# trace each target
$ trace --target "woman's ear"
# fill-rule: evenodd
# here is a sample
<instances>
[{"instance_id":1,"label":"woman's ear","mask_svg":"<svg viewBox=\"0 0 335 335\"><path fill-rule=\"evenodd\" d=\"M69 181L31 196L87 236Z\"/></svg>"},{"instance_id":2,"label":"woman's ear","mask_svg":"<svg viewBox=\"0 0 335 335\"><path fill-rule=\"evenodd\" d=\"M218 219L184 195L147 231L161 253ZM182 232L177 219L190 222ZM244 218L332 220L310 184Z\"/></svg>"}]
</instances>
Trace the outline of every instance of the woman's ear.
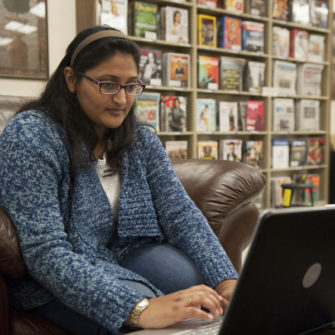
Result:
<instances>
[{"instance_id":1,"label":"woman's ear","mask_svg":"<svg viewBox=\"0 0 335 335\"><path fill-rule=\"evenodd\" d=\"M71 67L68 66L64 68L64 75L66 83L68 88L71 93L75 93L76 91L76 84L77 80L73 70Z\"/></svg>"}]
</instances>

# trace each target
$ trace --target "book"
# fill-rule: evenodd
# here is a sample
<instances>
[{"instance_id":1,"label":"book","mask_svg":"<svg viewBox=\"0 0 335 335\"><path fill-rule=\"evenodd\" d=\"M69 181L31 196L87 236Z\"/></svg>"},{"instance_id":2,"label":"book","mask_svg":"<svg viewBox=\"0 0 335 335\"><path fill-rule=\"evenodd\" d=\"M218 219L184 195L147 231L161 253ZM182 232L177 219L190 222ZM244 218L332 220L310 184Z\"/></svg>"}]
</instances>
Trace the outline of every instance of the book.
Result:
<instances>
[{"instance_id":1,"label":"book","mask_svg":"<svg viewBox=\"0 0 335 335\"><path fill-rule=\"evenodd\" d=\"M307 144L307 139L301 138L295 138L291 140L290 153L290 166L293 167L303 166L306 164Z\"/></svg>"},{"instance_id":2,"label":"book","mask_svg":"<svg viewBox=\"0 0 335 335\"><path fill-rule=\"evenodd\" d=\"M243 21L242 26L242 49L250 52L254 52L263 53L264 51L264 24L262 23L251 21Z\"/></svg>"},{"instance_id":3,"label":"book","mask_svg":"<svg viewBox=\"0 0 335 335\"><path fill-rule=\"evenodd\" d=\"M321 90L322 72L325 66L318 64L305 63L298 65L297 82L297 93L301 95L305 95L320 96L321 94Z\"/></svg>"},{"instance_id":4,"label":"book","mask_svg":"<svg viewBox=\"0 0 335 335\"><path fill-rule=\"evenodd\" d=\"M135 1L134 4L134 21L133 19L134 28L133 30L134 36L140 37L151 40L157 40L158 34L158 29L157 31L158 25L157 23L158 21L157 17L158 13L158 6L159 5L145 2Z\"/></svg>"},{"instance_id":5,"label":"book","mask_svg":"<svg viewBox=\"0 0 335 335\"><path fill-rule=\"evenodd\" d=\"M198 144L198 158L201 159L209 159L211 160L218 159L218 142L216 141L199 141Z\"/></svg>"},{"instance_id":6,"label":"book","mask_svg":"<svg viewBox=\"0 0 335 335\"><path fill-rule=\"evenodd\" d=\"M225 0L225 9L239 13L243 13L244 5L244 1L242 0Z\"/></svg>"},{"instance_id":7,"label":"book","mask_svg":"<svg viewBox=\"0 0 335 335\"><path fill-rule=\"evenodd\" d=\"M261 140L248 140L244 142L243 151L243 156L242 160L243 162L256 168L261 168L263 163L263 141Z\"/></svg>"},{"instance_id":8,"label":"book","mask_svg":"<svg viewBox=\"0 0 335 335\"><path fill-rule=\"evenodd\" d=\"M294 99L276 98L274 99L273 100L273 130L276 131L294 131L295 127L295 118Z\"/></svg>"},{"instance_id":9,"label":"book","mask_svg":"<svg viewBox=\"0 0 335 335\"><path fill-rule=\"evenodd\" d=\"M322 62L324 61L325 47L325 36L323 35L311 33L309 34L308 51L308 61L318 62Z\"/></svg>"},{"instance_id":10,"label":"book","mask_svg":"<svg viewBox=\"0 0 335 335\"><path fill-rule=\"evenodd\" d=\"M188 10L179 7L165 6L166 7L161 7L160 11L161 17L160 16L161 31L162 39L170 42L183 43L189 43L188 28Z\"/></svg>"},{"instance_id":11,"label":"book","mask_svg":"<svg viewBox=\"0 0 335 335\"><path fill-rule=\"evenodd\" d=\"M198 44L201 46L213 47L217 47L216 21L216 17L214 16L202 14L198 14L197 19L198 17Z\"/></svg>"},{"instance_id":12,"label":"book","mask_svg":"<svg viewBox=\"0 0 335 335\"><path fill-rule=\"evenodd\" d=\"M160 97L160 93L145 93L136 97L136 106L135 113L137 121L149 124L157 130L159 130L159 115Z\"/></svg>"},{"instance_id":13,"label":"book","mask_svg":"<svg viewBox=\"0 0 335 335\"><path fill-rule=\"evenodd\" d=\"M139 77L139 79L143 81L146 85L153 86L162 86L162 53L160 50L146 49L141 49L140 52Z\"/></svg>"},{"instance_id":14,"label":"book","mask_svg":"<svg viewBox=\"0 0 335 335\"><path fill-rule=\"evenodd\" d=\"M316 131L320 130L320 101L316 100L302 99L296 103L296 130L301 131Z\"/></svg>"},{"instance_id":15,"label":"book","mask_svg":"<svg viewBox=\"0 0 335 335\"><path fill-rule=\"evenodd\" d=\"M203 6L211 8L217 8L217 1L219 0L197 0L197 5Z\"/></svg>"},{"instance_id":16,"label":"book","mask_svg":"<svg viewBox=\"0 0 335 335\"><path fill-rule=\"evenodd\" d=\"M219 131L222 132L236 132L238 129L238 104L237 102L225 101L220 101L219 104Z\"/></svg>"},{"instance_id":17,"label":"book","mask_svg":"<svg viewBox=\"0 0 335 335\"><path fill-rule=\"evenodd\" d=\"M221 140L220 142L222 157L223 160L234 161L241 161L242 157L242 140L238 139L229 139L225 140Z\"/></svg>"},{"instance_id":18,"label":"book","mask_svg":"<svg viewBox=\"0 0 335 335\"><path fill-rule=\"evenodd\" d=\"M309 44L308 46L309 40L309 33L306 31L298 29L292 29L290 32L290 57L292 57L301 60L307 60L308 58Z\"/></svg>"},{"instance_id":19,"label":"book","mask_svg":"<svg viewBox=\"0 0 335 335\"><path fill-rule=\"evenodd\" d=\"M277 87L281 95L296 95L296 87L297 69L297 65L294 63L284 61L274 60L273 79L273 87Z\"/></svg>"},{"instance_id":20,"label":"book","mask_svg":"<svg viewBox=\"0 0 335 335\"><path fill-rule=\"evenodd\" d=\"M186 54L178 53L174 53L168 52L170 53L164 53L163 58L164 69L163 74L163 81L166 86L179 87L189 87L190 83L190 55Z\"/></svg>"},{"instance_id":21,"label":"book","mask_svg":"<svg viewBox=\"0 0 335 335\"><path fill-rule=\"evenodd\" d=\"M319 0L310 0L310 4L311 8L310 7L311 21L312 25L317 27L326 29L328 26L328 6L327 1Z\"/></svg>"},{"instance_id":22,"label":"book","mask_svg":"<svg viewBox=\"0 0 335 335\"><path fill-rule=\"evenodd\" d=\"M121 30L126 35L128 31L127 27L128 9L128 0L101 0L101 11L99 17L99 25L108 25L114 28Z\"/></svg>"},{"instance_id":23,"label":"book","mask_svg":"<svg viewBox=\"0 0 335 335\"><path fill-rule=\"evenodd\" d=\"M247 130L246 129L246 121L247 105L247 101L239 101L238 104L238 130L243 131Z\"/></svg>"},{"instance_id":24,"label":"book","mask_svg":"<svg viewBox=\"0 0 335 335\"><path fill-rule=\"evenodd\" d=\"M217 90L219 86L219 58L217 57L206 56L200 55L198 58L198 87L204 89L212 89Z\"/></svg>"},{"instance_id":25,"label":"book","mask_svg":"<svg viewBox=\"0 0 335 335\"><path fill-rule=\"evenodd\" d=\"M323 163L324 155L324 149L325 139L322 137L310 137L312 138L308 138L307 161L307 165L320 165Z\"/></svg>"},{"instance_id":26,"label":"book","mask_svg":"<svg viewBox=\"0 0 335 335\"><path fill-rule=\"evenodd\" d=\"M287 184L291 184L293 179L289 176L278 176L276 177L272 177L271 180L271 201L272 207L282 207L283 205L283 192L282 185Z\"/></svg>"},{"instance_id":27,"label":"book","mask_svg":"<svg viewBox=\"0 0 335 335\"><path fill-rule=\"evenodd\" d=\"M280 27L278 26L274 26L272 32L272 42L273 40L272 51L273 55L278 57L282 57L284 58L289 57L290 47L290 33L289 29Z\"/></svg>"},{"instance_id":28,"label":"book","mask_svg":"<svg viewBox=\"0 0 335 335\"><path fill-rule=\"evenodd\" d=\"M187 109L187 98L182 96L161 96L160 121L160 131L175 132L185 132L187 127L186 126L187 117L186 113Z\"/></svg>"},{"instance_id":29,"label":"book","mask_svg":"<svg viewBox=\"0 0 335 335\"><path fill-rule=\"evenodd\" d=\"M310 0L290 0L290 4L289 15L290 21L301 24L305 25L309 25L311 24L310 11L310 3L309 5Z\"/></svg>"},{"instance_id":30,"label":"book","mask_svg":"<svg viewBox=\"0 0 335 335\"><path fill-rule=\"evenodd\" d=\"M206 132L212 132L216 131L217 122L216 109L216 101L213 99L199 99L199 97L196 101L196 114L197 116L196 121L197 131Z\"/></svg>"},{"instance_id":31,"label":"book","mask_svg":"<svg viewBox=\"0 0 335 335\"><path fill-rule=\"evenodd\" d=\"M219 47L233 51L241 51L242 47L241 42L242 44L242 30L241 23L242 23L241 19L236 18L227 16L219 17L218 26L218 43Z\"/></svg>"},{"instance_id":32,"label":"book","mask_svg":"<svg viewBox=\"0 0 335 335\"><path fill-rule=\"evenodd\" d=\"M272 17L275 19L287 21L288 19L288 0L273 0L273 6Z\"/></svg>"},{"instance_id":33,"label":"book","mask_svg":"<svg viewBox=\"0 0 335 335\"><path fill-rule=\"evenodd\" d=\"M318 174L306 174L304 180L304 184L306 184L313 187L311 188L313 189L308 188L304 189L304 203L310 205L311 203L311 197L313 197L313 203L314 203L320 200L320 175Z\"/></svg>"},{"instance_id":34,"label":"book","mask_svg":"<svg viewBox=\"0 0 335 335\"><path fill-rule=\"evenodd\" d=\"M244 9L245 13L250 14L256 16L265 16L266 14L266 6L267 2L264 0L244 0Z\"/></svg>"},{"instance_id":35,"label":"book","mask_svg":"<svg viewBox=\"0 0 335 335\"><path fill-rule=\"evenodd\" d=\"M242 91L243 83L243 73L246 60L242 58L237 58L224 56L220 56L220 89L237 92Z\"/></svg>"},{"instance_id":36,"label":"book","mask_svg":"<svg viewBox=\"0 0 335 335\"><path fill-rule=\"evenodd\" d=\"M170 159L172 158L187 159L187 155L188 143L187 141L179 140L171 140L169 141L165 141L165 148L168 155Z\"/></svg>"},{"instance_id":37,"label":"book","mask_svg":"<svg viewBox=\"0 0 335 335\"><path fill-rule=\"evenodd\" d=\"M272 138L272 168L275 169L279 169L288 168L289 166L289 140L285 138Z\"/></svg>"},{"instance_id":38,"label":"book","mask_svg":"<svg viewBox=\"0 0 335 335\"><path fill-rule=\"evenodd\" d=\"M246 64L244 74L244 91L247 91L255 93L261 93L264 85L265 67L265 63L261 62L249 61Z\"/></svg>"},{"instance_id":39,"label":"book","mask_svg":"<svg viewBox=\"0 0 335 335\"><path fill-rule=\"evenodd\" d=\"M246 130L251 131L263 131L264 129L264 101L258 101L249 100L247 101L246 120Z\"/></svg>"}]
</instances>

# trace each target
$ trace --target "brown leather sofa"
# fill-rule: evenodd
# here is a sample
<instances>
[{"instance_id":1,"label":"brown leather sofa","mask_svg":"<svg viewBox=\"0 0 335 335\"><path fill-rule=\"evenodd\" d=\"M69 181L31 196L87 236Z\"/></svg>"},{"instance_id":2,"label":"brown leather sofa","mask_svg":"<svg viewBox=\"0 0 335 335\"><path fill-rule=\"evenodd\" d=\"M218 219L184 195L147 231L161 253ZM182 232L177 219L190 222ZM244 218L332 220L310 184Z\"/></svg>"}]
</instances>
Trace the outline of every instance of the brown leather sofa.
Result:
<instances>
[{"instance_id":1,"label":"brown leather sofa","mask_svg":"<svg viewBox=\"0 0 335 335\"><path fill-rule=\"evenodd\" d=\"M265 184L265 178L261 172L242 163L225 161L214 161L191 159L193 160L174 160L173 164L176 172L188 193L206 217L210 225L224 247L237 271L240 271L242 264L242 253L249 243L258 217L258 210L252 202L253 198L261 192ZM9 218L4 211L0 210L0 335L19 335L65 335L65 332L49 322L24 311L15 311L10 309L8 305L5 280L21 279L25 272L25 266L21 257L19 243L13 226ZM22 102L22 98L0 96L0 111L15 111Z\"/></svg>"}]
</instances>

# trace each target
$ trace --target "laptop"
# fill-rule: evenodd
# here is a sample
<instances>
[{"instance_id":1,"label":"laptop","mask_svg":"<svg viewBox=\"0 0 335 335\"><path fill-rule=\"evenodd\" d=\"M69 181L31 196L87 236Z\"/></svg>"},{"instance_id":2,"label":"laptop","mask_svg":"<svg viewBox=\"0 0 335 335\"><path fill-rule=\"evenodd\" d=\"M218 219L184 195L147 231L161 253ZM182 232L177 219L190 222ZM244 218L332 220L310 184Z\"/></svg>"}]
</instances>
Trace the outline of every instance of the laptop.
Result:
<instances>
[{"instance_id":1,"label":"laptop","mask_svg":"<svg viewBox=\"0 0 335 335\"><path fill-rule=\"evenodd\" d=\"M211 334L230 335L253 334L261 335L310 334L314 331L328 326L332 327L335 319L335 207L307 207L267 210L261 215L231 301L227 310L223 317L213 322L206 322L194 319L184 321L170 327L162 329L142 330L130 333L141 335L164 335Z\"/></svg>"}]
</instances>

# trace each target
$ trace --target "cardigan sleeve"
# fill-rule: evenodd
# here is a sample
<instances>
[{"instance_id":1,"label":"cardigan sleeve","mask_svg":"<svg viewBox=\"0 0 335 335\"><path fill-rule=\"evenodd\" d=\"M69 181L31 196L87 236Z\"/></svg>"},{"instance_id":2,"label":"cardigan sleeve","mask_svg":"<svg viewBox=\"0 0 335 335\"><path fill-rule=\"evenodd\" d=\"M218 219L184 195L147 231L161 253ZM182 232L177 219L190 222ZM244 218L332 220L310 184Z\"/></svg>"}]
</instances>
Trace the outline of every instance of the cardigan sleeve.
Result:
<instances>
[{"instance_id":1,"label":"cardigan sleeve","mask_svg":"<svg viewBox=\"0 0 335 335\"><path fill-rule=\"evenodd\" d=\"M21 249L28 273L62 302L71 308L96 321L108 329L119 328L134 306L144 295L125 286L112 271L107 271L102 266L97 266L83 255L74 252L64 227L64 219L60 213L60 190L64 178L68 178L69 160L63 143L54 126L43 117L24 112L15 117L0 136L0 205L10 216L16 228L20 243ZM118 271L118 264L113 264L112 270Z\"/></svg>"},{"instance_id":2,"label":"cardigan sleeve","mask_svg":"<svg viewBox=\"0 0 335 335\"><path fill-rule=\"evenodd\" d=\"M139 132L139 136L140 150L143 157L143 162L146 166L147 179L152 196L159 223L165 235L169 242L184 252L197 264L209 286L213 287L222 280L237 278L237 273L220 243L210 227L206 219L198 208L189 197L174 171L168 156L158 137L154 134L146 127L140 127Z\"/></svg>"}]
</instances>

